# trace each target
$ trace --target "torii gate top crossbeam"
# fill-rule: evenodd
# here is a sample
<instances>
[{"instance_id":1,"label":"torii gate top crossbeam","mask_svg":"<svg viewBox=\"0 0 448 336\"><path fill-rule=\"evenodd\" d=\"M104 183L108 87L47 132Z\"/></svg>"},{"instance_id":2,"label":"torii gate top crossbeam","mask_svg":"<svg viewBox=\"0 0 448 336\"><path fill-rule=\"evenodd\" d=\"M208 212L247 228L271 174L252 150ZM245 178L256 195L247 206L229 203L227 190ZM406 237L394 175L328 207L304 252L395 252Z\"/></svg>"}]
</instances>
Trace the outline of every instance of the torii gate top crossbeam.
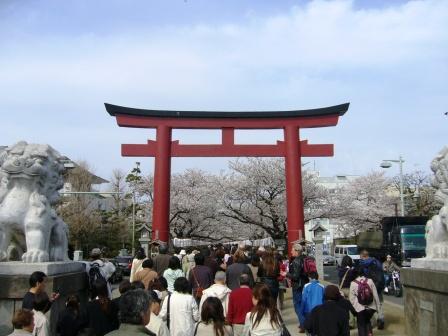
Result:
<instances>
[{"instance_id":1,"label":"torii gate top crossbeam","mask_svg":"<svg viewBox=\"0 0 448 336\"><path fill-rule=\"evenodd\" d=\"M124 127L149 128L156 128L160 126L167 126L171 128L204 129L219 129L223 128L246 129L281 129L288 125L303 128L334 126L338 123L338 117L343 115L348 109L349 103L322 108L303 110L279 111L231 112L193 111L155 110L139 109L119 106L105 103L105 106L108 113L112 116L116 117L118 125Z\"/></svg>"},{"instance_id":2,"label":"torii gate top crossbeam","mask_svg":"<svg viewBox=\"0 0 448 336\"><path fill-rule=\"evenodd\" d=\"M274 145L239 145L234 143L234 129L278 129L287 127L302 128L333 126L337 124L339 117L348 110L349 103L329 107L306 110L280 111L248 112L220 112L198 111L171 111L138 109L119 106L105 103L105 107L109 114L116 117L118 125L122 127L147 128L160 128L173 129L177 128L192 129L222 129L222 143L218 145L189 145L181 144L177 141L170 141L169 152L171 157L227 157L252 156L285 157L286 149L284 141L279 141ZM157 155L157 140L148 140L147 144L122 144L122 156L145 157L153 157ZM300 148L301 156L333 156L333 144L310 144L306 141L300 141Z\"/></svg>"}]
</instances>

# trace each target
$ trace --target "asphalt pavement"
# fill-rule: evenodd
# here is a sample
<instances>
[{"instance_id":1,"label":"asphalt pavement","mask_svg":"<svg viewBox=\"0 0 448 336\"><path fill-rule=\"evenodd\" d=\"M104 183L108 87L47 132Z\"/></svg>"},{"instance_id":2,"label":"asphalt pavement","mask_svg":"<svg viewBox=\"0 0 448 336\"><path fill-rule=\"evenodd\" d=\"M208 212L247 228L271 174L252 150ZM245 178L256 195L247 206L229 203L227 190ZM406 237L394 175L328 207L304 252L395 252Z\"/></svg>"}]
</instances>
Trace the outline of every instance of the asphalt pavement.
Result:
<instances>
[{"instance_id":1,"label":"asphalt pavement","mask_svg":"<svg viewBox=\"0 0 448 336\"><path fill-rule=\"evenodd\" d=\"M334 284L338 284L338 279L337 270L336 266L324 266L324 280L330 282ZM385 301L402 306L403 306L403 297L398 297L398 298L394 296L383 295Z\"/></svg>"}]
</instances>

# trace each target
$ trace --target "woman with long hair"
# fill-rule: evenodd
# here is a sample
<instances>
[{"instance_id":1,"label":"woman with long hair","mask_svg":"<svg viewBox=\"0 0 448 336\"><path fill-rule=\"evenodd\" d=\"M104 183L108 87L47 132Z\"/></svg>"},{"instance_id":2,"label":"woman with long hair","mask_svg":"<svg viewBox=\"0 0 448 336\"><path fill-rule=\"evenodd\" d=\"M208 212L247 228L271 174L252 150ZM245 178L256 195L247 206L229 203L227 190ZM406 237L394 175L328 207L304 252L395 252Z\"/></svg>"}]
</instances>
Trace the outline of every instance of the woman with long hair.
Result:
<instances>
[{"instance_id":1,"label":"woman with long hair","mask_svg":"<svg viewBox=\"0 0 448 336\"><path fill-rule=\"evenodd\" d=\"M65 304L66 308L59 314L57 325L57 331L60 336L76 336L85 326L85 320L83 314L81 314L79 297L76 295L70 295L67 299Z\"/></svg>"},{"instance_id":2,"label":"woman with long hair","mask_svg":"<svg viewBox=\"0 0 448 336\"><path fill-rule=\"evenodd\" d=\"M338 269L339 285L340 290L343 292L345 297L348 298L349 296L349 291L351 282L357 277L357 274L354 267L352 258L350 256L346 255L342 259L340 268Z\"/></svg>"},{"instance_id":3,"label":"woman with long hair","mask_svg":"<svg viewBox=\"0 0 448 336\"><path fill-rule=\"evenodd\" d=\"M280 336L282 332L282 319L279 311L267 285L263 283L258 283L253 287L252 298L254 308L247 314L244 327L243 336Z\"/></svg>"},{"instance_id":4,"label":"woman with long hair","mask_svg":"<svg viewBox=\"0 0 448 336\"><path fill-rule=\"evenodd\" d=\"M275 257L273 252L271 249L267 249L263 257L257 272L257 275L260 281L268 286L272 296L275 302L277 302L279 291L279 282L278 278L280 275L280 269L279 264Z\"/></svg>"},{"instance_id":5,"label":"woman with long hair","mask_svg":"<svg viewBox=\"0 0 448 336\"><path fill-rule=\"evenodd\" d=\"M179 258L175 256L172 256L169 261L168 268L164 271L163 276L167 281L168 285L168 291L172 293L174 290L174 283L177 278L185 276L182 270L181 264Z\"/></svg>"},{"instance_id":6,"label":"woman with long hair","mask_svg":"<svg viewBox=\"0 0 448 336\"><path fill-rule=\"evenodd\" d=\"M204 302L202 306L201 315L201 321L196 325L195 336L208 336L212 335L217 336L233 336L233 332L232 328L230 324L226 323L224 315L223 307L221 301L216 297L208 297Z\"/></svg>"},{"instance_id":7,"label":"woman with long hair","mask_svg":"<svg viewBox=\"0 0 448 336\"><path fill-rule=\"evenodd\" d=\"M118 311L116 305L113 305L108 295L108 289L106 281L99 279L94 282L93 292L96 298L87 304L87 316L89 331L89 335L102 336L114 330L118 329L119 325L118 316Z\"/></svg>"},{"instance_id":8,"label":"woman with long hair","mask_svg":"<svg viewBox=\"0 0 448 336\"><path fill-rule=\"evenodd\" d=\"M130 279L129 279L131 283L134 281L134 277L137 272L141 270L142 270L142 266L143 262L146 258L146 255L144 250L141 246L137 251L132 262L132 264L130 274Z\"/></svg>"}]
</instances>

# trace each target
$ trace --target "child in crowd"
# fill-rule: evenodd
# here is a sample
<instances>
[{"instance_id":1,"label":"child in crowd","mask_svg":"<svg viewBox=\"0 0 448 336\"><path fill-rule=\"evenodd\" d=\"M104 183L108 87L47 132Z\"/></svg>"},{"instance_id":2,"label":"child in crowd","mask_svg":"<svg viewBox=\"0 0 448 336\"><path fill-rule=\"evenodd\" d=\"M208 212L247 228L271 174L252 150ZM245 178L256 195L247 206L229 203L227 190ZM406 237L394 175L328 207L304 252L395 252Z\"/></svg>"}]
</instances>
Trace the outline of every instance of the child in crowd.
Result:
<instances>
[{"instance_id":1,"label":"child in crowd","mask_svg":"<svg viewBox=\"0 0 448 336\"><path fill-rule=\"evenodd\" d=\"M325 287L319 282L318 277L318 272L312 272L308 274L310 282L303 287L301 306L300 305L301 312L306 319L315 306L323 304L324 300L324 295Z\"/></svg>"},{"instance_id":2,"label":"child in crowd","mask_svg":"<svg viewBox=\"0 0 448 336\"><path fill-rule=\"evenodd\" d=\"M33 336L50 336L50 325L48 320L45 314L48 311L50 304L48 297L45 292L41 292L36 294L34 298L33 308L34 318L34 325Z\"/></svg>"}]
</instances>

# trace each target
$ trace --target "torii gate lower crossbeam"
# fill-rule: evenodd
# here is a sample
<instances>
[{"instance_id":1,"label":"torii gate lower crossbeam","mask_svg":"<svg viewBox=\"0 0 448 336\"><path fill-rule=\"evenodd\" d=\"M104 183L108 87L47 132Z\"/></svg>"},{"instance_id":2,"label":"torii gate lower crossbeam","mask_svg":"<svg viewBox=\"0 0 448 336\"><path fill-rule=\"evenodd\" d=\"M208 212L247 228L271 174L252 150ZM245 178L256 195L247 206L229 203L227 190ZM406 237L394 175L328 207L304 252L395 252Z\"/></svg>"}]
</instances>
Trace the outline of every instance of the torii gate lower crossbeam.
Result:
<instances>
[{"instance_id":1,"label":"torii gate lower crossbeam","mask_svg":"<svg viewBox=\"0 0 448 336\"><path fill-rule=\"evenodd\" d=\"M325 108L306 110L266 112L209 112L187 111L165 111L136 109L106 104L106 109L111 115L116 117L118 125L122 127L149 128L156 128L156 141L150 140L145 144L122 144L122 156L155 157L153 222L152 231L152 238L168 243L169 239L169 225L171 157L234 157L247 156L270 157L285 157L285 163L287 206L287 236L289 249L294 242L304 238L304 217L301 168L301 157L316 156L333 156L333 144L327 144L312 145L305 141L300 141L299 134L300 128L335 126L338 122L338 118L348 110L349 103ZM172 132L174 128L191 129L222 129L222 143L217 145L185 145L171 139ZM234 143L234 129L284 129L284 141L279 141L273 145L239 145Z\"/></svg>"}]
</instances>

